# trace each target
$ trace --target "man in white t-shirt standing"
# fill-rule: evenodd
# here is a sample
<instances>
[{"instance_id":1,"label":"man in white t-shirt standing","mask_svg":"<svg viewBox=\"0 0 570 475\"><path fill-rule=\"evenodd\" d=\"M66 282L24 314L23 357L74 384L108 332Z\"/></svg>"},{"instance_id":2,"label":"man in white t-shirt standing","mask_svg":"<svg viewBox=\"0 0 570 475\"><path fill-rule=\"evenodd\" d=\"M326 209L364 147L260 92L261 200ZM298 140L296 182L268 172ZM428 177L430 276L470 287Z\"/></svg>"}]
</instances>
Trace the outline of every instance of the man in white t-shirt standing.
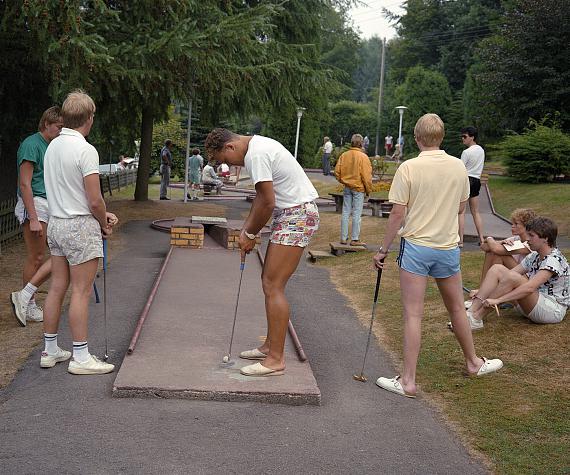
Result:
<instances>
[{"instance_id":1,"label":"man in white t-shirt standing","mask_svg":"<svg viewBox=\"0 0 570 475\"><path fill-rule=\"evenodd\" d=\"M289 306L285 294L286 284L296 269L303 252L319 225L319 213L314 201L319 195L299 164L288 150L281 144L273 139L257 135L253 136L238 135L226 129L218 128L211 131L204 144L210 159L221 161L230 165L245 166L255 186L256 196L239 238L239 245L243 256L254 249L256 235L272 216L270 241L265 258L262 275L262 284L264 293L268 328L266 340L261 346L241 353L241 358L261 361L241 368L241 373L250 376L270 376L283 374L285 368L284 347L289 318Z\"/></svg>"},{"instance_id":2,"label":"man in white t-shirt standing","mask_svg":"<svg viewBox=\"0 0 570 475\"><path fill-rule=\"evenodd\" d=\"M69 323L73 339L73 358L68 367L68 371L73 374L100 374L112 372L114 365L103 362L89 353L87 344L88 322L88 304L99 261L103 254L102 238L108 238L112 232L112 227L118 221L115 215L107 212L101 193L99 181L99 158L96 149L85 140L93 125L95 105L92 99L82 91L74 91L68 95L62 106L63 128L59 136L50 143L45 154L44 175L50 218L47 230L47 238L52 258L52 280L44 308L44 332L45 348L41 355L40 366L45 369L70 358L71 354L57 346L57 335L62 304L66 292L71 282L71 296L69 308Z\"/></svg>"},{"instance_id":3,"label":"man in white t-shirt standing","mask_svg":"<svg viewBox=\"0 0 570 475\"><path fill-rule=\"evenodd\" d=\"M485 241L483 233L483 225L479 210L479 196L481 185L480 179L483 169L485 157L484 149L476 143L478 136L478 131L474 126L469 126L461 129L461 136L463 144L468 148L461 153L461 158L467 170L470 185L469 206L474 222L481 246ZM459 246L463 247L463 242L465 218L465 209L459 216L459 231L460 241Z\"/></svg>"},{"instance_id":4,"label":"man in white t-shirt standing","mask_svg":"<svg viewBox=\"0 0 570 475\"><path fill-rule=\"evenodd\" d=\"M333 149L333 145L329 137L324 137L323 153L322 160L322 167L324 175L331 175L330 168L330 158Z\"/></svg>"}]
</instances>

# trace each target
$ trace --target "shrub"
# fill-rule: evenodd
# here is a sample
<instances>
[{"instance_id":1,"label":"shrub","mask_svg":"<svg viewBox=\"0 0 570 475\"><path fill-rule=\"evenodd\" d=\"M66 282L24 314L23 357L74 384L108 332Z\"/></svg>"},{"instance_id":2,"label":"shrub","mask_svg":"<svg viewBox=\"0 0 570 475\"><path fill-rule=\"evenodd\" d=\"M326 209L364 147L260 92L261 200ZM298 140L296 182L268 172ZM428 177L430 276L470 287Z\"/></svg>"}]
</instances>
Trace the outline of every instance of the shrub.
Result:
<instances>
[{"instance_id":1,"label":"shrub","mask_svg":"<svg viewBox=\"0 0 570 475\"><path fill-rule=\"evenodd\" d=\"M494 147L504 158L509 174L519 181L534 183L549 182L559 175L568 175L570 171L570 136L561 131L555 122L550 126L546 125L547 120L543 118L542 122L530 121L529 126L522 134L510 136Z\"/></svg>"}]
</instances>

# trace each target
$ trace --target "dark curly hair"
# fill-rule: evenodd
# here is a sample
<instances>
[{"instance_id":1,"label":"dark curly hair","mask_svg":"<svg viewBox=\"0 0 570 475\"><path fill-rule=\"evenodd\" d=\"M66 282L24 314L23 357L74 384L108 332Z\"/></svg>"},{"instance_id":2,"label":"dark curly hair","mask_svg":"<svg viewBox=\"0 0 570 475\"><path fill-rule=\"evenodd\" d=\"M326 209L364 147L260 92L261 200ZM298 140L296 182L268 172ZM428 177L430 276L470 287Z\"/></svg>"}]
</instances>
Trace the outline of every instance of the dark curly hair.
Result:
<instances>
[{"instance_id":1,"label":"dark curly hair","mask_svg":"<svg viewBox=\"0 0 570 475\"><path fill-rule=\"evenodd\" d=\"M238 138L238 135L231 131L227 129L223 128L214 128L208 135L206 139L204 147L207 155L210 159L214 158L216 153L220 151L224 146L227 143Z\"/></svg>"}]
</instances>

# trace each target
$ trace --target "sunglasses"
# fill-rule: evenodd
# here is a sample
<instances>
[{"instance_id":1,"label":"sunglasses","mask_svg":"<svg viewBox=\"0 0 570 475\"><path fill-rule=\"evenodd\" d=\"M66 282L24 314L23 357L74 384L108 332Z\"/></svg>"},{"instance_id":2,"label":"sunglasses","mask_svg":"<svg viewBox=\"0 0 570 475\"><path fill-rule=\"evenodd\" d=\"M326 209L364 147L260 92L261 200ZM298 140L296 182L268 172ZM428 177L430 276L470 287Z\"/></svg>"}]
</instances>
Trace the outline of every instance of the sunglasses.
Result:
<instances>
[{"instance_id":1,"label":"sunglasses","mask_svg":"<svg viewBox=\"0 0 570 475\"><path fill-rule=\"evenodd\" d=\"M467 135L465 134L460 136L462 137L460 138L464 139L470 136Z\"/></svg>"}]
</instances>

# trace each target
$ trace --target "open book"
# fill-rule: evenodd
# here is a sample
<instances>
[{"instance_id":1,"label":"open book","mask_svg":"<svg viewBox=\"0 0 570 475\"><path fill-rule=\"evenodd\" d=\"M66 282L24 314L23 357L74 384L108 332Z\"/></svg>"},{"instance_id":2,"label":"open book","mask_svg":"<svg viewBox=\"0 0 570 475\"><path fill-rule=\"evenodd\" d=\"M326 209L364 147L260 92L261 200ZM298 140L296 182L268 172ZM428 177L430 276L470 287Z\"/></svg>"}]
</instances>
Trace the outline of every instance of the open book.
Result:
<instances>
[{"instance_id":1,"label":"open book","mask_svg":"<svg viewBox=\"0 0 570 475\"><path fill-rule=\"evenodd\" d=\"M512 242L512 246L511 244L503 243L503 245L507 251L511 252L512 251L523 249L528 249L528 245L519 240Z\"/></svg>"}]
</instances>

